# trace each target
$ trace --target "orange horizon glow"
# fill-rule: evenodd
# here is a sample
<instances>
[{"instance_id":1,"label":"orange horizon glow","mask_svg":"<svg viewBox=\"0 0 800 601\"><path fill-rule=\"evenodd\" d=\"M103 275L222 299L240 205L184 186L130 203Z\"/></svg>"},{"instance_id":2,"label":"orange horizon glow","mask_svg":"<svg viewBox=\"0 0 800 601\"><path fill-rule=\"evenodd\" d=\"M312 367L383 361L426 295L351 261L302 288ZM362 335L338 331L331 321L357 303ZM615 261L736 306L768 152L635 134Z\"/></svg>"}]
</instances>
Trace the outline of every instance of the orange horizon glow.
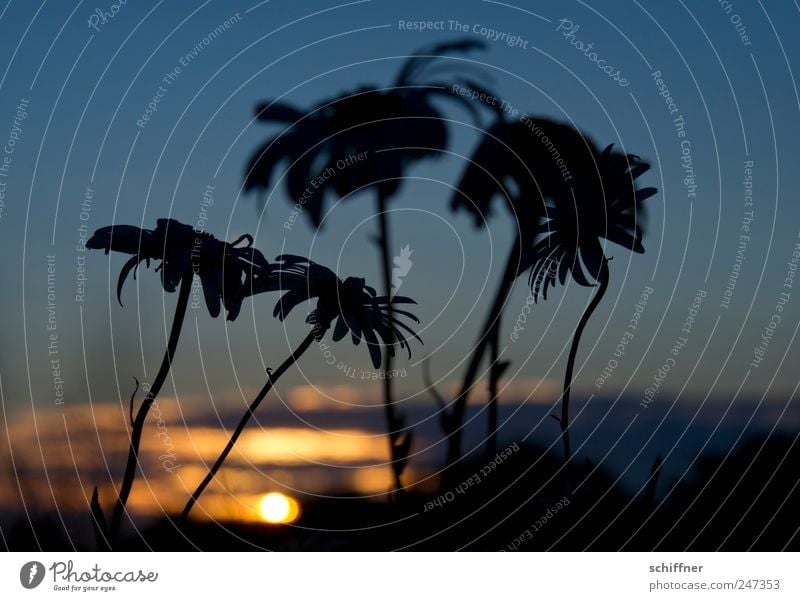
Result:
<instances>
[{"instance_id":1,"label":"orange horizon glow","mask_svg":"<svg viewBox=\"0 0 800 601\"><path fill-rule=\"evenodd\" d=\"M261 427L256 425L243 434L236 449L193 511L192 519L262 523L290 523L299 517L301 506L291 495L307 493L381 496L393 487L386 437L356 426L318 430L306 427ZM116 405L96 405L36 411L36 422L20 414L7 428L11 444L0 448L0 463L15 466L6 485L0 488L0 509L16 509L22 506L79 513L87 511L94 487L98 488L101 505L106 508L114 504L129 444L124 412ZM128 507L138 516L153 518L179 514L190 495L228 440L229 431L204 425L193 426L175 419L148 426L143 436L140 454L142 472L129 496ZM412 481L420 474L411 467L407 472ZM267 494L279 494L291 500L273 496L265 507ZM285 515L279 515L275 508L283 507Z\"/></svg>"}]
</instances>

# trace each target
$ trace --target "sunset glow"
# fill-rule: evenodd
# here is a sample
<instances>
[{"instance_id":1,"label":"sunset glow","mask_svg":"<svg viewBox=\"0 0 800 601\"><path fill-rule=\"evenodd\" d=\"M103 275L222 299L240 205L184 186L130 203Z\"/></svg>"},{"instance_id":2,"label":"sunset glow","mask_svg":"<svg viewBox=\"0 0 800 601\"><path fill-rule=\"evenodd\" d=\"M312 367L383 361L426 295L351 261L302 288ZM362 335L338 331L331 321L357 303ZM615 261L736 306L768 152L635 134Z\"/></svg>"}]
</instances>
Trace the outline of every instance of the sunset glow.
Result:
<instances>
[{"instance_id":1,"label":"sunset glow","mask_svg":"<svg viewBox=\"0 0 800 601\"><path fill-rule=\"evenodd\" d=\"M293 498L278 492L273 492L264 495L259 504L260 515L265 522L275 524L282 524L291 523L296 520L299 515L300 509L298 502Z\"/></svg>"}]
</instances>

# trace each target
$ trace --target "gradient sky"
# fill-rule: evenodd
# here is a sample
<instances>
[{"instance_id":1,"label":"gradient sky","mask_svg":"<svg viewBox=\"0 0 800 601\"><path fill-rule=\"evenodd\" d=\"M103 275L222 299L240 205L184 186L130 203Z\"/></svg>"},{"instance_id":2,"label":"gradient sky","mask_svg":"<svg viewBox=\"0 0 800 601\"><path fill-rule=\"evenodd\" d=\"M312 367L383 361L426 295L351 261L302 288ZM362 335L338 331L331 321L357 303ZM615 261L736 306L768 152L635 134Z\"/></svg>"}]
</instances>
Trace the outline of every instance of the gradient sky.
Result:
<instances>
[{"instance_id":1,"label":"gradient sky","mask_svg":"<svg viewBox=\"0 0 800 601\"><path fill-rule=\"evenodd\" d=\"M585 399L611 358L646 285L654 289L632 341L599 395L638 400L668 357L699 288L707 293L691 333L656 397L692 406L705 400L758 399L784 404L798 384L800 279L758 368L750 368L754 350L775 309L800 228L796 191L800 185L800 102L793 72L800 61L800 12L795 4L735 2L730 14L716 2L678 3L521 2L365 1L340 4L320 1L199 3L129 2L95 30L87 23L96 10L110 10L112 2L7 2L0 11L0 49L7 65L0 77L0 140L11 138L19 102L28 103L8 170L0 227L3 247L0 376L5 407L54 408L55 395L48 335L47 256L55 254L55 320L65 403L127 402L132 377L152 378L160 360L175 298L163 292L152 269L127 282L120 308L113 292L124 257L87 254L85 300L76 303L79 228L124 223L153 227L160 216L196 224L205 187L215 186L206 231L227 240L249 231L268 258L286 251L310 256L345 275L362 275L379 282L374 199L368 192L335 206L318 234L304 220L290 232L282 228L291 208L283 186L276 187L264 212L239 189L247 157L274 128L251 122L256 102L278 97L302 107L361 86L389 86L405 56L422 46L466 36L458 31L400 31L398 21L457 21L523 37L527 49L487 40L487 50L467 56L490 75L499 95L524 112L573 122L603 146L614 143L653 162L642 181L661 190L651 200L644 256L609 246L612 274L610 290L588 328L578 358L576 387ZM434 374L448 390L463 371L464 353L477 333L512 239L509 215L497 210L488 230L475 229L469 216L449 213L450 192L479 136L462 107L441 102L452 122L451 155L415 166L391 207L393 246L411 245L413 265L403 284L403 294L416 298L425 346L417 349L397 387L412 402L427 402L418 360L432 353ZM284 327L270 317L274 298L250 300L236 323L210 319L204 308L190 312L174 369L175 387L185 403L236 403L262 384L265 366L275 366L307 329L299 312ZM572 331L592 292L571 282L535 307L518 342L508 337L528 294L521 279L506 311L502 335L512 367L504 397L522 400L542 380L533 398L547 400L557 392ZM380 403L367 384L325 364L312 348L299 370L287 375L282 390L310 383L332 393L328 402ZM738 281L728 309L719 306L735 263L745 210L744 161L753 161L753 218ZM697 186L694 197L687 195L680 139L652 75L659 69L684 119ZM556 29L565 17L580 28L573 34L626 76L629 86L617 85ZM167 74L199 43L203 47L169 86L144 129L136 125ZM333 348L337 358L360 370L370 368L366 350L342 343ZM233 16L230 28L206 46L202 38ZM90 212L80 212L88 188L93 194ZM366 393L336 395L346 385ZM748 40L740 39L734 20L746 28Z\"/></svg>"}]
</instances>

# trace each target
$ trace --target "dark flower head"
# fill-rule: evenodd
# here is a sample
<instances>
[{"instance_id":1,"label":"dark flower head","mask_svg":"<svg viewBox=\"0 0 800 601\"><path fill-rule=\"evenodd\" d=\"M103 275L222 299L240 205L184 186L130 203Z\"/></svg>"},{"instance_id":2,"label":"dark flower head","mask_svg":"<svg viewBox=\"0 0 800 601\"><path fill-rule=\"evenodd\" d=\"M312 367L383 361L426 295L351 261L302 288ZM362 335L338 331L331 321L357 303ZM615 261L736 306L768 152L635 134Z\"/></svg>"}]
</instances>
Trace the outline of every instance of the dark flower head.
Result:
<instances>
[{"instance_id":1,"label":"dark flower head","mask_svg":"<svg viewBox=\"0 0 800 601\"><path fill-rule=\"evenodd\" d=\"M259 121L286 123L287 129L264 143L251 157L245 176L244 190L269 190L273 173L279 163L287 161L286 184L292 202L301 202L315 228L321 224L326 194L331 193L343 198L365 187L374 187L386 198L396 192L409 165L421 159L436 156L447 147L448 135L443 115L430 101L437 96L458 100L474 113L474 102L452 92L454 81L472 89L479 87L469 80L457 77L446 83L423 78L432 73L438 56L447 51L468 51L483 45L475 41L460 41L423 50L406 61L393 86L385 89L364 88L324 101L306 112L281 103L267 101L256 108Z\"/></svg>"},{"instance_id":2,"label":"dark flower head","mask_svg":"<svg viewBox=\"0 0 800 601\"><path fill-rule=\"evenodd\" d=\"M537 227L545 211L543 198L561 193L568 188L571 167L586 159L588 141L573 127L544 118L524 116L521 120L509 121L499 120L486 132L473 155L457 187L450 205L454 211L464 210L473 215L476 227L482 227L493 213L492 206L495 201L504 202L523 232L530 232Z\"/></svg>"},{"instance_id":3,"label":"dark flower head","mask_svg":"<svg viewBox=\"0 0 800 601\"><path fill-rule=\"evenodd\" d=\"M332 339L338 342L350 332L353 343L357 346L364 337L373 364L376 369L381 366L382 348L386 348L390 355L394 357L395 345L407 349L410 358L411 353L407 336L415 338L421 343L420 337L397 316L402 316L419 324L419 319L409 312L398 309L395 305L416 303L411 299L399 296L389 297L377 295L375 289L367 285L363 278L349 277L343 281L331 270L305 258L292 255L282 255L276 259L279 263L270 275L275 281L273 287L286 292L275 306L274 315L282 320L299 304L317 299L316 307L308 315L306 321L315 327L317 340L321 340L327 330L335 323Z\"/></svg>"},{"instance_id":4,"label":"dark flower head","mask_svg":"<svg viewBox=\"0 0 800 601\"><path fill-rule=\"evenodd\" d=\"M504 199L516 221L519 234L527 246L518 273L530 270L530 282L534 298L544 297L557 278L563 284L570 272L579 284L589 286L598 279L605 256L599 239L604 238L639 253L643 252L641 224L644 216L642 202L657 192L655 188L637 188L635 180L650 168L636 156L613 152L613 144L601 152L589 137L571 125L539 117L525 115L515 122L500 120L485 134L464 173L451 203L453 210L465 210L472 214L477 226L484 225L491 212L494 199Z\"/></svg>"},{"instance_id":5,"label":"dark flower head","mask_svg":"<svg viewBox=\"0 0 800 601\"><path fill-rule=\"evenodd\" d=\"M613 145L609 145L601 153L592 148L591 159L570 167L573 179L563 193L548 198L546 217L539 227L539 236L529 253L528 261L522 269L530 267L530 283L535 299L541 293L545 299L548 288L558 280L563 285L570 272L578 285L591 286L598 280L605 257L601 239L605 239L637 253L644 253L642 223L645 216L644 201L657 193L657 189L652 187L638 188L635 180L649 169L649 165L636 156L613 151Z\"/></svg>"},{"instance_id":6,"label":"dark flower head","mask_svg":"<svg viewBox=\"0 0 800 601\"><path fill-rule=\"evenodd\" d=\"M252 236L244 235L232 243L220 241L209 234L197 231L190 226L171 219L158 219L156 229L151 230L125 225L110 226L98 229L85 245L90 249L103 249L107 255L111 251L133 255L124 265L120 272L117 288L117 294L120 305L122 288L129 273L134 271L134 279L139 264L144 261L148 267L151 260L160 262L156 269L160 274L162 286L166 292L174 292L183 279L197 274L200 279L208 311L213 318L220 314L220 300L228 313L228 320L234 320L238 315L242 302L247 296L268 289L270 265L259 251L252 247Z\"/></svg>"}]
</instances>

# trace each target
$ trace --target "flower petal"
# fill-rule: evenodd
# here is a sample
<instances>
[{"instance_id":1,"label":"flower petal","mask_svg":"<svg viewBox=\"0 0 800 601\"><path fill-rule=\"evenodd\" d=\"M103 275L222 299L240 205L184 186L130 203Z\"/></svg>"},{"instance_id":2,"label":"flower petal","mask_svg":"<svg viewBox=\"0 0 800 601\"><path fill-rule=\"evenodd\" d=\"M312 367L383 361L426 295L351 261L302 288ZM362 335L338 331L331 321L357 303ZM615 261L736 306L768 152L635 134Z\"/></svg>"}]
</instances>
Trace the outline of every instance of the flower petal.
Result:
<instances>
[{"instance_id":1,"label":"flower petal","mask_svg":"<svg viewBox=\"0 0 800 601\"><path fill-rule=\"evenodd\" d=\"M121 294L124 283L130 271L134 268L143 260L138 256L133 256L122 267L118 280L117 291L118 301L120 306L124 306L121 300Z\"/></svg>"},{"instance_id":2,"label":"flower petal","mask_svg":"<svg viewBox=\"0 0 800 601\"><path fill-rule=\"evenodd\" d=\"M382 362L382 358L381 345L378 341L374 333L370 328L366 328L363 333L372 362L375 369L379 369Z\"/></svg>"},{"instance_id":3,"label":"flower petal","mask_svg":"<svg viewBox=\"0 0 800 601\"><path fill-rule=\"evenodd\" d=\"M206 305L211 317L216 318L220 312L220 299L222 294L218 274L211 269L207 267L201 268L200 277Z\"/></svg>"},{"instance_id":4,"label":"flower petal","mask_svg":"<svg viewBox=\"0 0 800 601\"><path fill-rule=\"evenodd\" d=\"M291 123L298 121L303 117L304 113L288 104L275 101L269 101L259 104L256 108L256 120L263 121Z\"/></svg>"},{"instance_id":5,"label":"flower petal","mask_svg":"<svg viewBox=\"0 0 800 601\"><path fill-rule=\"evenodd\" d=\"M347 323L343 316L339 314L332 338L334 342L340 341L347 333L349 328Z\"/></svg>"},{"instance_id":6,"label":"flower petal","mask_svg":"<svg viewBox=\"0 0 800 601\"><path fill-rule=\"evenodd\" d=\"M152 231L129 225L115 225L97 229L92 236L86 243L86 249L103 249L107 255L110 250L129 254L147 256L155 258L147 252L153 237Z\"/></svg>"},{"instance_id":7,"label":"flower petal","mask_svg":"<svg viewBox=\"0 0 800 601\"><path fill-rule=\"evenodd\" d=\"M641 232L637 227L637 234L635 238L630 234L619 227L613 227L605 237L610 241L630 250L637 253L644 253L644 248L641 241Z\"/></svg>"}]
</instances>

